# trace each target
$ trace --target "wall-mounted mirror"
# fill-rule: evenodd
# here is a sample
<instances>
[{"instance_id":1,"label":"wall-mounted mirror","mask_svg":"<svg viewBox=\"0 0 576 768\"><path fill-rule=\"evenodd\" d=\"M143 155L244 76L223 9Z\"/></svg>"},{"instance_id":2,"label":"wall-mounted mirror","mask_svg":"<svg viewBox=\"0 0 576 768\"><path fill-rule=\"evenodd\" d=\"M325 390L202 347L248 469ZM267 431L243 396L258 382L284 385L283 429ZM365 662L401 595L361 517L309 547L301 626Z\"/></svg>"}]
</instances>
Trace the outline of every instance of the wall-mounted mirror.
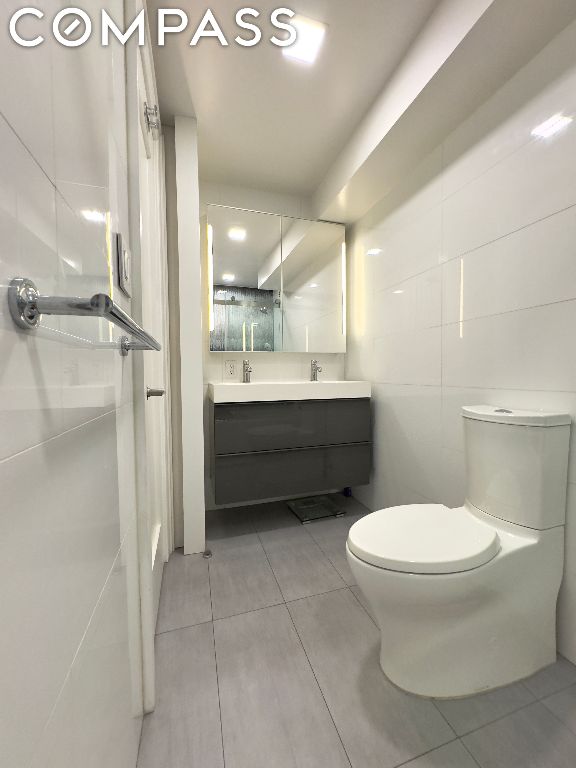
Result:
<instances>
[{"instance_id":1,"label":"wall-mounted mirror","mask_svg":"<svg viewBox=\"0 0 576 768\"><path fill-rule=\"evenodd\" d=\"M283 349L288 352L324 353L340 353L346 351L346 268L345 227L339 224L282 218L282 261Z\"/></svg>"},{"instance_id":2,"label":"wall-mounted mirror","mask_svg":"<svg viewBox=\"0 0 576 768\"><path fill-rule=\"evenodd\" d=\"M210 350L222 352L236 351L249 352L279 351L313 353L342 352L346 351L346 272L345 231L342 225L304 220L213 205L207 207L210 308Z\"/></svg>"},{"instance_id":3,"label":"wall-mounted mirror","mask_svg":"<svg viewBox=\"0 0 576 768\"><path fill-rule=\"evenodd\" d=\"M280 254L281 234L281 216L208 205L208 218L209 280L211 293L210 320L210 351L282 351L281 274L281 270L263 286L261 278L262 265L277 250Z\"/></svg>"}]
</instances>

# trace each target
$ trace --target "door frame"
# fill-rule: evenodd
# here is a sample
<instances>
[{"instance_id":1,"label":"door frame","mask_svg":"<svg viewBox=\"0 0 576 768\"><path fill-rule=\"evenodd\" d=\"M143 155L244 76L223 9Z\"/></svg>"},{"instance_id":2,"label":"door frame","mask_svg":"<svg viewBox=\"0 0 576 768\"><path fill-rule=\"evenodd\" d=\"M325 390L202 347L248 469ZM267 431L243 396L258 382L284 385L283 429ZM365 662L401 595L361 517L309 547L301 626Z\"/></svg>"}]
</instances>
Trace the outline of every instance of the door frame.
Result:
<instances>
[{"instance_id":1,"label":"door frame","mask_svg":"<svg viewBox=\"0 0 576 768\"><path fill-rule=\"evenodd\" d=\"M157 595L152 576L152 553L148 527L147 459L146 408L146 388L144 354L163 354L166 389L164 415L166 434L166 448L165 465L167 508L162 524L165 530L156 556L165 564L173 548L174 536L172 474L172 427L171 423L169 321L164 160L164 144L160 129L155 137L148 137L158 145L157 164L154 170L157 177L158 205L161 249L157 257L161 259L163 285L154 288L163 304L163 347L161 352L132 352L134 423L136 467L136 483L142 650L142 675L143 709L146 714L154 710L156 700L154 646L157 611ZM152 55L148 34L146 45L141 48L134 44L126 46L127 113L130 246L132 253L132 312L138 322L143 323L142 289L147 277L141 270L140 216L141 212L140 179L140 134L145 128L138 70L141 62L145 88L153 105L158 103Z\"/></svg>"}]
</instances>

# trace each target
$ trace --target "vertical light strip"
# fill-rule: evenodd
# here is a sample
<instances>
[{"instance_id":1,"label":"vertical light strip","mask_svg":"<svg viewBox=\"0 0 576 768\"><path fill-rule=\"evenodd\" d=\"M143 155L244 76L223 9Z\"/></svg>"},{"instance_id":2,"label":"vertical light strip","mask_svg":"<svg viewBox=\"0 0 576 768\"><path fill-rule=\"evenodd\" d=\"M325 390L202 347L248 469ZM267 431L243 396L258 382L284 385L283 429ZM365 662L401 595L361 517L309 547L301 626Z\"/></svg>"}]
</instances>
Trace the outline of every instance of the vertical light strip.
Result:
<instances>
[{"instance_id":1,"label":"vertical light strip","mask_svg":"<svg viewBox=\"0 0 576 768\"><path fill-rule=\"evenodd\" d=\"M246 352L246 323L244 320L242 328L243 346L243 352Z\"/></svg>"},{"instance_id":2,"label":"vertical light strip","mask_svg":"<svg viewBox=\"0 0 576 768\"><path fill-rule=\"evenodd\" d=\"M462 257L460 267L460 296L459 319L459 324L460 338L463 339L464 335L464 261Z\"/></svg>"},{"instance_id":3,"label":"vertical light strip","mask_svg":"<svg viewBox=\"0 0 576 768\"><path fill-rule=\"evenodd\" d=\"M213 248L213 229L212 225L208 224L207 229L207 240L208 262L208 282L209 294L208 298L209 318L209 329L211 333L215 328L214 307L214 271Z\"/></svg>"},{"instance_id":4,"label":"vertical light strip","mask_svg":"<svg viewBox=\"0 0 576 768\"><path fill-rule=\"evenodd\" d=\"M255 323L251 323L251 352L255 351L254 350L254 328L256 324Z\"/></svg>"},{"instance_id":5,"label":"vertical light strip","mask_svg":"<svg viewBox=\"0 0 576 768\"><path fill-rule=\"evenodd\" d=\"M341 258L342 278L342 332L343 336L346 336L347 330L347 289L346 244L344 241L342 244Z\"/></svg>"},{"instance_id":6,"label":"vertical light strip","mask_svg":"<svg viewBox=\"0 0 576 768\"><path fill-rule=\"evenodd\" d=\"M114 298L114 267L112 251L111 213L108 210L105 215L105 228L106 250L107 263L109 280L109 294L112 299ZM112 323L108 323L108 337L110 341L113 341L114 335ZM120 268L116 260L116 269Z\"/></svg>"}]
</instances>

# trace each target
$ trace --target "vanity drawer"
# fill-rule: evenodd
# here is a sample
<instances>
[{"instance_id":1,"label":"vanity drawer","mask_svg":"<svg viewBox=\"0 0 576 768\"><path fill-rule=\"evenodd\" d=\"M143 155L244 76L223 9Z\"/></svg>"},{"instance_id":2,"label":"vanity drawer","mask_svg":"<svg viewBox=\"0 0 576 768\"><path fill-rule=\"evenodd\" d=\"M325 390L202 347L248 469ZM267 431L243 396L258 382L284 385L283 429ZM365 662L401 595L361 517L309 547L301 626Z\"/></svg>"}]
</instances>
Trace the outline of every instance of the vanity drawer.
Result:
<instances>
[{"instance_id":1,"label":"vanity drawer","mask_svg":"<svg viewBox=\"0 0 576 768\"><path fill-rule=\"evenodd\" d=\"M219 455L339 444L369 442L371 438L370 399L344 399L340 400L319 400L214 404L214 435L215 455Z\"/></svg>"},{"instance_id":2,"label":"vanity drawer","mask_svg":"<svg viewBox=\"0 0 576 768\"><path fill-rule=\"evenodd\" d=\"M359 444L331 446L292 450L273 451L261 453L243 453L215 456L215 499L217 504L222 504L265 499L339 489L368 483L371 464L371 444Z\"/></svg>"}]
</instances>

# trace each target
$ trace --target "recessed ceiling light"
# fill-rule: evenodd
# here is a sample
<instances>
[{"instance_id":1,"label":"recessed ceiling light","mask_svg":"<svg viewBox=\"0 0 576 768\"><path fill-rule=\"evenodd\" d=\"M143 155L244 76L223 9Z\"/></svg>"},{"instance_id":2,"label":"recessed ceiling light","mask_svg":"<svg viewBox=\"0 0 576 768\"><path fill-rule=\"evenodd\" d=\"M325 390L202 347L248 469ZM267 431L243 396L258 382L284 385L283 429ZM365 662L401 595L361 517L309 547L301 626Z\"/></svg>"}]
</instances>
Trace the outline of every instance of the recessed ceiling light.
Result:
<instances>
[{"instance_id":1,"label":"recessed ceiling light","mask_svg":"<svg viewBox=\"0 0 576 768\"><path fill-rule=\"evenodd\" d=\"M246 240L247 234L246 229L239 227L233 227L229 229L228 234L229 239L234 240L232 241L242 242Z\"/></svg>"},{"instance_id":2,"label":"recessed ceiling light","mask_svg":"<svg viewBox=\"0 0 576 768\"><path fill-rule=\"evenodd\" d=\"M320 286L316 283L311 283L308 287L314 289L319 287Z\"/></svg>"},{"instance_id":3,"label":"recessed ceiling light","mask_svg":"<svg viewBox=\"0 0 576 768\"><path fill-rule=\"evenodd\" d=\"M291 19L290 24L297 30L297 40L290 46L283 48L283 56L312 65L315 62L324 39L326 31L326 25L301 15L296 15Z\"/></svg>"},{"instance_id":4,"label":"recessed ceiling light","mask_svg":"<svg viewBox=\"0 0 576 768\"><path fill-rule=\"evenodd\" d=\"M382 253L382 249L378 248L375 248L368 250L366 255L369 256L376 256Z\"/></svg>"},{"instance_id":5,"label":"recessed ceiling light","mask_svg":"<svg viewBox=\"0 0 576 768\"><path fill-rule=\"evenodd\" d=\"M296 300L301 300L302 298L303 297L299 295L295 295L294 298Z\"/></svg>"},{"instance_id":6,"label":"recessed ceiling light","mask_svg":"<svg viewBox=\"0 0 576 768\"><path fill-rule=\"evenodd\" d=\"M531 132L533 136L540 138L547 138L555 134L563 129L573 121L573 117L566 116L560 113L558 113L534 128Z\"/></svg>"},{"instance_id":7,"label":"recessed ceiling light","mask_svg":"<svg viewBox=\"0 0 576 768\"><path fill-rule=\"evenodd\" d=\"M393 293L398 295L399 294L403 294L404 292L404 290L397 290L393 291Z\"/></svg>"},{"instance_id":8,"label":"recessed ceiling light","mask_svg":"<svg viewBox=\"0 0 576 768\"><path fill-rule=\"evenodd\" d=\"M106 214L101 211L89 209L85 209L81 211L82 216L88 221L96 223L105 223L106 219Z\"/></svg>"},{"instance_id":9,"label":"recessed ceiling light","mask_svg":"<svg viewBox=\"0 0 576 768\"><path fill-rule=\"evenodd\" d=\"M222 280L225 282L231 282L235 280L235 275L230 273L224 273L222 276Z\"/></svg>"}]
</instances>

